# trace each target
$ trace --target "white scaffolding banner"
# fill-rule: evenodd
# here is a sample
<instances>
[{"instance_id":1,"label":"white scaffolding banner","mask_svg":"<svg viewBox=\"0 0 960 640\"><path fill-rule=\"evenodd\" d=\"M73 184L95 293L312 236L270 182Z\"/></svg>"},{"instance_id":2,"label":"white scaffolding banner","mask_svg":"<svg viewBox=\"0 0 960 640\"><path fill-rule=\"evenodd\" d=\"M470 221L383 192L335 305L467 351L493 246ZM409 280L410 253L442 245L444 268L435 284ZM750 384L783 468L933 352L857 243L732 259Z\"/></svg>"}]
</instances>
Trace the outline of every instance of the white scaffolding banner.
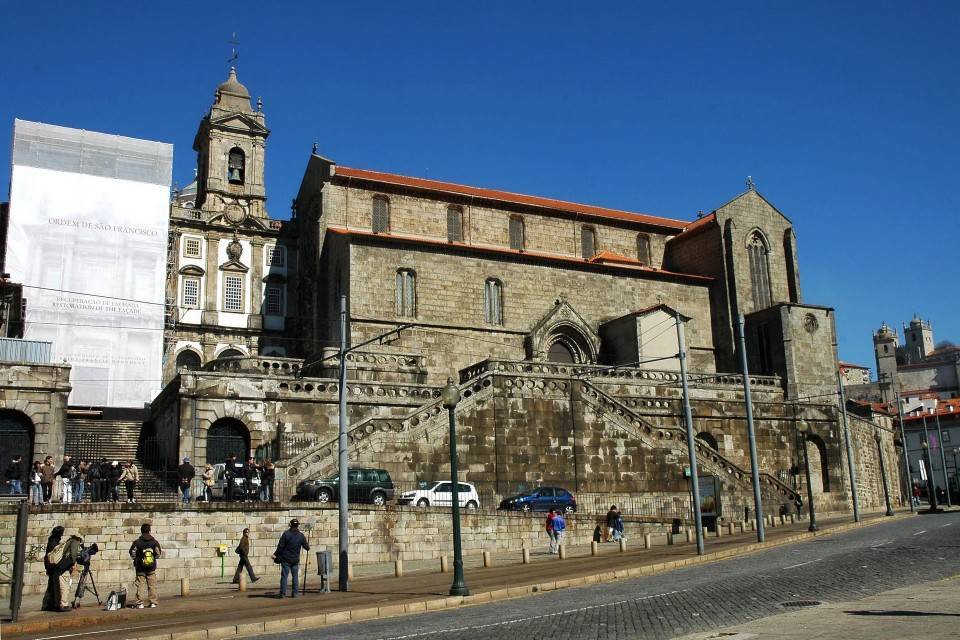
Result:
<instances>
[{"instance_id":1,"label":"white scaffolding banner","mask_svg":"<svg viewBox=\"0 0 960 640\"><path fill-rule=\"evenodd\" d=\"M136 407L152 400L160 389L163 346L166 261L172 153L172 145L17 120L15 124L7 257L7 269L14 281L23 283L27 309L25 339L52 341L52 361L72 364L70 404L84 406Z\"/></svg>"}]
</instances>

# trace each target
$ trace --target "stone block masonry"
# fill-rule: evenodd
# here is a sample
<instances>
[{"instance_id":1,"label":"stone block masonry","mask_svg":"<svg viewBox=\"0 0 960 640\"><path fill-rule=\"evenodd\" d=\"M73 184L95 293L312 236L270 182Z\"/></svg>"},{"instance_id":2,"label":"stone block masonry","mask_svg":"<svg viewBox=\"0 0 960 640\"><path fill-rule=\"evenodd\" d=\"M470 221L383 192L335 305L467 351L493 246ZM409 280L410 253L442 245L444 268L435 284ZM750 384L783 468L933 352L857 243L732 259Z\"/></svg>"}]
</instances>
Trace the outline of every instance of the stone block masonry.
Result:
<instances>
[{"instance_id":1,"label":"stone block masonry","mask_svg":"<svg viewBox=\"0 0 960 640\"><path fill-rule=\"evenodd\" d=\"M64 525L67 534L80 534L88 545L96 541L101 550L92 563L100 593L125 585L130 591L135 577L128 551L144 522L152 523L153 533L164 549L157 566L160 581L177 581L185 577L196 580L221 576L221 559L217 552L218 545L228 545L223 563L226 579L231 578L239 557L233 553L244 527L251 528L251 561L257 574L272 576L276 571L270 556L291 518L297 517L313 551L338 548L338 510L290 505L250 510L243 507L208 509L201 506L186 509L177 505L159 504L132 509L93 505L71 505L34 511L30 519L24 593L41 593L47 584L42 561L46 540L53 526ZM401 554L404 560L424 560L452 554L452 527L450 511L395 507L377 508L355 505L350 513L351 563L358 564L391 562ZM547 541L542 524L544 514L527 514L481 510L462 513L462 535L464 554L478 554L483 551L516 553L521 547L546 548ZM568 520L567 544L589 545L596 522L595 516L573 514ZM0 540L14 540L16 515L8 506L0 515ZM660 524L632 522L627 525L635 535L665 532Z\"/></svg>"}]
</instances>

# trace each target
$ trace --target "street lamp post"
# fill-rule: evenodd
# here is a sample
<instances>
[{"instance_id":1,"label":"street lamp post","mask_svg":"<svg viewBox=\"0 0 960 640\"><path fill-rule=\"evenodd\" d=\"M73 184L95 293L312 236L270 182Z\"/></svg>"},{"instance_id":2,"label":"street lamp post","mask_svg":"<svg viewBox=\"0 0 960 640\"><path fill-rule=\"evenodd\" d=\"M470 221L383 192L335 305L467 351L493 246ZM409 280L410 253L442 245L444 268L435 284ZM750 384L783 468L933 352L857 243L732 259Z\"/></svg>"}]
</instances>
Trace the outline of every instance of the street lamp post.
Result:
<instances>
[{"instance_id":1,"label":"street lamp post","mask_svg":"<svg viewBox=\"0 0 960 640\"><path fill-rule=\"evenodd\" d=\"M935 487L933 481L933 475L932 468L930 464L929 449L929 443L925 439L922 443L924 463L926 467L929 508L929 512L934 512L939 511L936 498Z\"/></svg>"},{"instance_id":2,"label":"street lamp post","mask_svg":"<svg viewBox=\"0 0 960 640\"><path fill-rule=\"evenodd\" d=\"M882 443L882 439L879 431L875 431L874 436L877 446L878 456L882 479L886 506L886 516L893 516L894 514L891 505L888 483L887 475L884 461Z\"/></svg>"},{"instance_id":3,"label":"street lamp post","mask_svg":"<svg viewBox=\"0 0 960 640\"><path fill-rule=\"evenodd\" d=\"M949 480L946 463L944 446L943 435L939 418L939 414L935 415L938 443L938 448L940 452L941 462L943 470L943 477L945 484L946 507L950 508L952 507Z\"/></svg>"},{"instance_id":4,"label":"street lamp post","mask_svg":"<svg viewBox=\"0 0 960 640\"><path fill-rule=\"evenodd\" d=\"M798 425L798 430L801 436L803 450L805 473L807 488L808 504L809 522L808 531L814 532L818 530L816 519L809 461L807 449L808 434L810 429L808 423L801 421Z\"/></svg>"},{"instance_id":5,"label":"street lamp post","mask_svg":"<svg viewBox=\"0 0 960 640\"><path fill-rule=\"evenodd\" d=\"M458 485L458 477L455 411L460 398L459 389L449 377L447 383L443 389L441 395L442 406L448 410L449 420L449 437L451 480L451 492L453 523L454 571L453 582L449 592L450 596L466 596L470 594L464 580L461 542L460 511Z\"/></svg>"}]
</instances>

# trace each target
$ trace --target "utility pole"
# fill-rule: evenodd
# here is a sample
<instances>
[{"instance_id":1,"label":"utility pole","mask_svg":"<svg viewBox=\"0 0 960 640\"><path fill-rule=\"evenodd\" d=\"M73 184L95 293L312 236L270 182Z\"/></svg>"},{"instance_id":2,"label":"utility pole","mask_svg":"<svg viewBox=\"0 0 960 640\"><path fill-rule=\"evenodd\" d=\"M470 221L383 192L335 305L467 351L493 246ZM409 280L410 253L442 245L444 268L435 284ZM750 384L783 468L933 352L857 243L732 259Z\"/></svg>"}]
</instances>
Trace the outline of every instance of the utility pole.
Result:
<instances>
[{"instance_id":1,"label":"utility pole","mask_svg":"<svg viewBox=\"0 0 960 640\"><path fill-rule=\"evenodd\" d=\"M757 536L758 542L765 542L765 531L762 507L762 500L759 476L758 461L753 413L751 387L746 350L744 332L744 318L742 314L738 314L737 322L738 330L738 347L740 351L745 401L752 483L754 499Z\"/></svg>"},{"instance_id":2,"label":"utility pole","mask_svg":"<svg viewBox=\"0 0 960 640\"><path fill-rule=\"evenodd\" d=\"M676 322L679 350L679 356L683 397L683 408L686 427L693 502L697 549L698 555L705 555L704 547L697 462L693 429L692 412L689 399L688 379L686 357L686 348L684 326L679 313L676 316Z\"/></svg>"},{"instance_id":3,"label":"utility pole","mask_svg":"<svg viewBox=\"0 0 960 640\"><path fill-rule=\"evenodd\" d=\"M346 394L348 337L347 330L348 321L347 314L347 296L342 293L340 301L340 330L341 334L339 380L338 463L339 469L339 486L338 491L339 513L339 542L338 587L339 591L344 592L349 591L349 572L348 493L349 488L348 479L347 392Z\"/></svg>"},{"instance_id":4,"label":"utility pole","mask_svg":"<svg viewBox=\"0 0 960 640\"><path fill-rule=\"evenodd\" d=\"M840 415L844 435L852 500L854 520L856 522L860 522L859 502L857 493L856 476L855 466L852 455L852 449L846 412L846 399L838 366L836 375Z\"/></svg>"}]
</instances>

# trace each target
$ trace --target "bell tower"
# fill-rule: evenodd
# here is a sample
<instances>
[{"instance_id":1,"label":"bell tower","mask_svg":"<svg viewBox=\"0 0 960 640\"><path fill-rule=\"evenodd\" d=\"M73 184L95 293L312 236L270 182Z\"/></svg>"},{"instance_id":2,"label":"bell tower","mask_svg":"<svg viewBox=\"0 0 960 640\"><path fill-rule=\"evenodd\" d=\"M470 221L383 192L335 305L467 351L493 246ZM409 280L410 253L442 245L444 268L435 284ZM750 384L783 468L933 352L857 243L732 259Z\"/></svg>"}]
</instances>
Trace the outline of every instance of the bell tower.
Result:
<instances>
[{"instance_id":1,"label":"bell tower","mask_svg":"<svg viewBox=\"0 0 960 640\"><path fill-rule=\"evenodd\" d=\"M230 224L239 225L248 217L266 219L264 177L265 141L269 135L260 99L255 109L251 108L249 91L238 81L236 69L231 67L227 80L217 87L214 102L209 112L201 121L193 146L198 155L197 195L196 208L211 212L221 212Z\"/></svg>"}]
</instances>

